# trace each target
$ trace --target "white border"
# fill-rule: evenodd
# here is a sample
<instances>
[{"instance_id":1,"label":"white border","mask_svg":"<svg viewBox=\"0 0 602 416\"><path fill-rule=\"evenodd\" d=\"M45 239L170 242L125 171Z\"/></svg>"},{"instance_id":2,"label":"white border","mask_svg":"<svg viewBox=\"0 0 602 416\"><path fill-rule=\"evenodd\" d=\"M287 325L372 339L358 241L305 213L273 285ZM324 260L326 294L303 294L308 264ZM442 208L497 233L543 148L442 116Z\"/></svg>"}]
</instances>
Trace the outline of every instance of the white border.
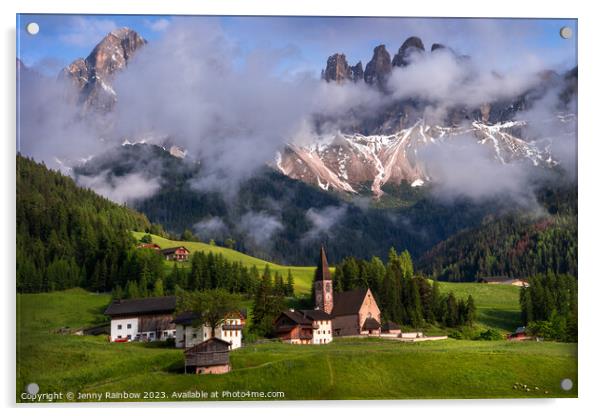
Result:
<instances>
[{"instance_id":1,"label":"white border","mask_svg":"<svg viewBox=\"0 0 602 416\"><path fill-rule=\"evenodd\" d=\"M602 130L600 126L600 44L602 23L595 7L572 1L529 2L524 0L509 0L494 2L460 0L448 1L421 0L408 2L372 0L355 3L339 0L302 0L295 2L269 0L228 0L212 1L166 0L160 3L129 0L104 0L97 2L46 0L4 1L0 2L3 40L1 91L1 124L4 128L1 153L4 160L1 171L3 188L2 219L2 244L0 254L4 272L1 278L4 284L2 355L3 363L0 390L3 405L14 411L15 366L14 357L15 302L14 298L15 232L14 228L15 214L15 16L17 12L28 13L184 14L299 15L489 17L551 17L579 19L579 250L580 288L579 399L549 400L400 401L396 402L316 402L209 404L148 404L139 410L149 414L165 414L166 408L201 407L198 411L237 412L254 415L275 414L284 412L316 414L326 411L355 413L400 411L425 413L505 415L509 413L532 412L551 414L589 414L598 396L601 340L600 320L602 312L596 302L602 292L599 253L601 198L599 194L601 175L599 170L602 153ZM130 411L136 406L111 404L99 409L90 405L61 407L57 405L41 408L24 407L18 410L23 413L102 414Z\"/></svg>"}]
</instances>

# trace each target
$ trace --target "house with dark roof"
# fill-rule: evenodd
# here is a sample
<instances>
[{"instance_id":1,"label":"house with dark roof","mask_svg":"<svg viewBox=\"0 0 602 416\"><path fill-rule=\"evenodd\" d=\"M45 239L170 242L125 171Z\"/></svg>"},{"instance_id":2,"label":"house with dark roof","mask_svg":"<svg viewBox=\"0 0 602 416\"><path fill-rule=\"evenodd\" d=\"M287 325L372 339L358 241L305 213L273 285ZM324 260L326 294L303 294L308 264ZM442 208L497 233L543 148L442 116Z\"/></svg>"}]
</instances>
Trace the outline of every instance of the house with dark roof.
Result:
<instances>
[{"instance_id":1,"label":"house with dark roof","mask_svg":"<svg viewBox=\"0 0 602 416\"><path fill-rule=\"evenodd\" d=\"M292 309L281 312L275 321L275 330L278 337L284 342L295 344L326 344L331 342L333 334L332 329L332 319L330 315L323 311L318 309L310 310L297 310Z\"/></svg>"},{"instance_id":2,"label":"house with dark roof","mask_svg":"<svg viewBox=\"0 0 602 416\"><path fill-rule=\"evenodd\" d=\"M229 342L216 338L210 338L184 351L185 359L185 372L193 372L197 374L221 374L229 372L231 368L229 358L229 353L231 346Z\"/></svg>"},{"instance_id":3,"label":"house with dark roof","mask_svg":"<svg viewBox=\"0 0 602 416\"><path fill-rule=\"evenodd\" d=\"M193 312L187 311L176 316L172 321L175 325L175 344L177 348L190 348L211 338L211 329L209 325L200 325L199 320L199 316ZM246 310L242 311L235 311L226 315L221 324L215 330L214 337L230 343L232 349L236 349L242 347L242 333L246 320Z\"/></svg>"},{"instance_id":4,"label":"house with dark roof","mask_svg":"<svg viewBox=\"0 0 602 416\"><path fill-rule=\"evenodd\" d=\"M161 250L161 254L164 255L166 260L171 261L169 260L178 261L187 261L191 252L187 248L183 246L178 247L174 247L168 248Z\"/></svg>"},{"instance_id":5,"label":"house with dark roof","mask_svg":"<svg viewBox=\"0 0 602 416\"><path fill-rule=\"evenodd\" d=\"M394 322L390 321L386 322L381 325L381 333L386 334L397 335L401 335L401 329L400 325Z\"/></svg>"},{"instance_id":6,"label":"house with dark roof","mask_svg":"<svg viewBox=\"0 0 602 416\"><path fill-rule=\"evenodd\" d=\"M172 321L174 312L176 307L176 296L166 296L164 297L156 297L135 299L115 300L105 309L105 314L111 318L110 333L110 340L114 342L124 342L136 340L149 341L163 340L175 337L175 325Z\"/></svg>"}]
</instances>

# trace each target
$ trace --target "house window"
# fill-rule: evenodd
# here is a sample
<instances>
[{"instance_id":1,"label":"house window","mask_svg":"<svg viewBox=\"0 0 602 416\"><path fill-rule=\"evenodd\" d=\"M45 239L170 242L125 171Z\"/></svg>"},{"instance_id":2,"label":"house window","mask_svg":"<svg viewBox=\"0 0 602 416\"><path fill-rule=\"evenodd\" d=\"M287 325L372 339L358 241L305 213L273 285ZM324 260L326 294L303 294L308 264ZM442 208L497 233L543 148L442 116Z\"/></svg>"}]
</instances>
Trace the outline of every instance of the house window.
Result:
<instances>
[{"instance_id":1,"label":"house window","mask_svg":"<svg viewBox=\"0 0 602 416\"><path fill-rule=\"evenodd\" d=\"M195 333L193 333L192 338L195 339L197 338L197 334Z\"/></svg>"},{"instance_id":2,"label":"house window","mask_svg":"<svg viewBox=\"0 0 602 416\"><path fill-rule=\"evenodd\" d=\"M132 324L130 323L127 324L127 329L131 329L132 328Z\"/></svg>"},{"instance_id":3,"label":"house window","mask_svg":"<svg viewBox=\"0 0 602 416\"><path fill-rule=\"evenodd\" d=\"M129 340L133 339L132 338L132 337L129 333L127 336L128 341Z\"/></svg>"},{"instance_id":4,"label":"house window","mask_svg":"<svg viewBox=\"0 0 602 416\"><path fill-rule=\"evenodd\" d=\"M122 336L120 335L116 338L121 339L122 339Z\"/></svg>"},{"instance_id":5,"label":"house window","mask_svg":"<svg viewBox=\"0 0 602 416\"><path fill-rule=\"evenodd\" d=\"M122 329L122 325L120 323L118 326L117 324L117 329L120 330Z\"/></svg>"}]
</instances>

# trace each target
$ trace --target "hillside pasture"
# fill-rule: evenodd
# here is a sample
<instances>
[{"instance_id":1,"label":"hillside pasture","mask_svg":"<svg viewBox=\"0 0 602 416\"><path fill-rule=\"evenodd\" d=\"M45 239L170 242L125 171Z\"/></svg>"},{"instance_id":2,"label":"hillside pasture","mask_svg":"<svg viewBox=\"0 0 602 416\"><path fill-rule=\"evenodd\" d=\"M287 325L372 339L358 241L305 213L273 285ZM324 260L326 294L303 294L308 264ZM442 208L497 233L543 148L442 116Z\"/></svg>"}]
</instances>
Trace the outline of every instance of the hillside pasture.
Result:
<instances>
[{"instance_id":1,"label":"hillside pasture","mask_svg":"<svg viewBox=\"0 0 602 416\"><path fill-rule=\"evenodd\" d=\"M372 338L337 338L331 345L299 346L271 342L246 346L231 353L232 372L222 375L197 376L183 373L183 351L160 344L129 343L125 344L108 343L106 336L59 335L55 330L66 327L75 328L97 324L103 320L102 312L110 300L108 295L91 293L78 289L61 292L18 295L17 328L17 400L21 401L20 394L30 382L39 383L41 393L57 391L88 392L165 392L168 396L156 400L179 400L171 394L193 391L231 391L283 392L285 400L316 399L380 399L577 397L577 344L543 342L471 341L450 340L418 343L408 343ZM576 383L572 391L566 392L560 388L560 380L569 377ZM515 387L516 383L528 386L529 390Z\"/></svg>"}]
</instances>

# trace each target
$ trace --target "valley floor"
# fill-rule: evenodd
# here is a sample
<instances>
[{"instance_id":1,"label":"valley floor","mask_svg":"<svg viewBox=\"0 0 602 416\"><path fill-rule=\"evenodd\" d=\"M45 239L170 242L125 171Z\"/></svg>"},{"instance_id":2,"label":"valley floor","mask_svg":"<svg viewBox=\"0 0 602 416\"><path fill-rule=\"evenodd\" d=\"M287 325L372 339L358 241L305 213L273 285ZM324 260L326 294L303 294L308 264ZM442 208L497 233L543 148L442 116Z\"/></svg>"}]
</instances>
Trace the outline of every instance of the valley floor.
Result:
<instances>
[{"instance_id":1,"label":"valley floor","mask_svg":"<svg viewBox=\"0 0 602 416\"><path fill-rule=\"evenodd\" d=\"M354 338L336 339L331 345L297 346L272 342L247 346L231 353L232 370L229 374L201 376L183 374L183 351L158 344L109 344L104 336L95 337L57 334L56 329L63 327L75 328L96 323L109 300L108 295L98 295L75 289L69 291L30 295L18 295L17 384L17 402L27 402L21 394L29 383L36 382L40 387L40 393L61 392L86 393L82 400L95 401L98 393L103 401L110 400L145 400L144 392L150 393L146 400L231 400L242 394L239 399L248 400L248 392L275 392L278 400L323 399L380 399L577 397L577 345L547 342L469 341L450 340L419 343L404 343L372 338ZM576 386L566 393L560 387L560 380L571 378ZM210 395L206 398L189 393L202 391ZM530 390L515 388L516 383L527 385ZM139 394L125 398L123 392ZM210 392L219 392L213 399Z\"/></svg>"}]
</instances>

